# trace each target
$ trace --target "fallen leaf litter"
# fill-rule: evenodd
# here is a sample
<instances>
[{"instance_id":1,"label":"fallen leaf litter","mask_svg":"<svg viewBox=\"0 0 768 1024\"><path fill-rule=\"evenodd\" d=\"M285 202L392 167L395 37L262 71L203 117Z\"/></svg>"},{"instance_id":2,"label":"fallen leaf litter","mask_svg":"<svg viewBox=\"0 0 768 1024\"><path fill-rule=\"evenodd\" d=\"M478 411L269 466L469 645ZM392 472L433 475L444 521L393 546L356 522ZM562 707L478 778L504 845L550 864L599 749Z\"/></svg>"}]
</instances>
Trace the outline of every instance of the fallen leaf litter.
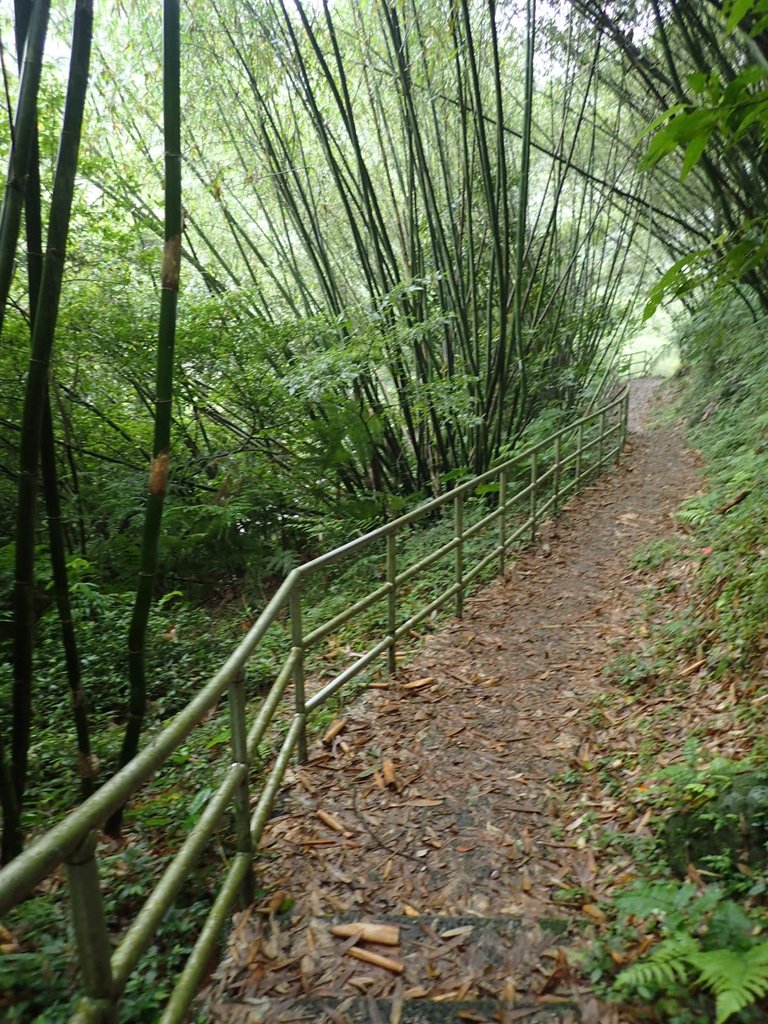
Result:
<instances>
[{"instance_id":1,"label":"fallen leaf litter","mask_svg":"<svg viewBox=\"0 0 768 1024\"><path fill-rule=\"evenodd\" d=\"M257 867L258 886L280 896L236 914L226 953L204 996L209 1020L228 1024L318 1019L301 1005L306 998L342 1000L326 1019L344 1021L344 999L390 1000L393 1016L407 999L447 1002L493 998L501 1008L494 1018L470 1008L458 1012L456 1020L524 1020L542 1006L569 998L577 1006L556 1019L604 1023L621 1020L615 1008L600 1007L570 967L563 945L588 942L606 919L599 900L633 876L629 860L607 856L593 842L610 829L648 830L653 815L642 801L642 782L627 771L627 793L609 796L589 774L589 766L608 750L631 765L638 711L628 700L625 708L590 718L587 710L604 685L602 670L618 650L632 645L645 582L628 564L636 546L670 532L675 505L698 488L693 459L676 428L642 430L650 388L641 381L633 411L634 428L620 467L589 486L545 533L541 547L526 553L497 581L466 602L465 617L426 640L421 653L388 684L377 686L334 722L310 751L308 764L288 772L274 815L264 830ZM572 768L586 769L587 781L571 791L559 780ZM691 664L680 673L690 681L701 666Z\"/></svg>"}]
</instances>

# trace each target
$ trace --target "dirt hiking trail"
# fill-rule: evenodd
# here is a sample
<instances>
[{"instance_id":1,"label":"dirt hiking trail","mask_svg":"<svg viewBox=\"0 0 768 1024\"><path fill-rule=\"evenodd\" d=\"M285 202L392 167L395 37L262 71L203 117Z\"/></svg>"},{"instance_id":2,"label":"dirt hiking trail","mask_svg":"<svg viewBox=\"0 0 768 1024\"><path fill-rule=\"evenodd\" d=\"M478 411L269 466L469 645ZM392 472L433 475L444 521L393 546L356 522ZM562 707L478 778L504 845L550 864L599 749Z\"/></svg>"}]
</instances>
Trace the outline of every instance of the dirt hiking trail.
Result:
<instances>
[{"instance_id":1,"label":"dirt hiking trail","mask_svg":"<svg viewBox=\"0 0 768 1024\"><path fill-rule=\"evenodd\" d=\"M512 1021L608 1024L622 1019L615 1008L600 1006L569 970L562 946L589 943L590 927L601 920L599 896L629 863L600 866L583 832L592 815L605 828L643 829L647 822L622 803L591 802L589 791L569 789L562 776L588 759L601 737L591 704L604 683L603 670L619 652L632 646L645 582L629 565L636 547L673 532L675 506L698 489L695 459L676 426L653 426L656 380L633 383L629 440L620 464L572 499L561 518L502 577L466 602L465 617L432 635L412 663L345 712L346 724L331 742L314 744L307 764L289 773L261 845L256 882L268 895L235 917L227 954L205 995L208 1020L220 1022L343 1022ZM346 921L389 925L377 944L333 934Z\"/></svg>"}]
</instances>

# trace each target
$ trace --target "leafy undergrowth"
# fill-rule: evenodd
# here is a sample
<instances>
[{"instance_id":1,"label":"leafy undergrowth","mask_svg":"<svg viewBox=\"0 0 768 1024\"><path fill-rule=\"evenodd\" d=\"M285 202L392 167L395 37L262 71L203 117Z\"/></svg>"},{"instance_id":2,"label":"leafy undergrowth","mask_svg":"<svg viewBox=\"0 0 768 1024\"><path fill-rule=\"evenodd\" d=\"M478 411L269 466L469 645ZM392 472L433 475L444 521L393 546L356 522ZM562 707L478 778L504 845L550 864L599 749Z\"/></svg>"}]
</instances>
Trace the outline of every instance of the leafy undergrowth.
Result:
<instances>
[{"instance_id":1,"label":"leafy undergrowth","mask_svg":"<svg viewBox=\"0 0 768 1024\"><path fill-rule=\"evenodd\" d=\"M681 343L687 370L680 383L677 413L685 418L690 443L700 452L705 474L700 492L680 505L674 536L659 539L635 553L632 567L645 595L634 646L615 657L606 676L608 685L592 710L595 729L588 753L567 781L587 792L597 807L622 805L620 830L613 823L595 838L605 882L601 893L606 920L600 922L590 951L582 963L599 991L631 1020L694 1024L763 1021L768 1010L768 762L764 718L768 697L768 417L768 368L762 354L768 321L754 318L736 301L698 314L683 331Z\"/></svg>"}]
</instances>

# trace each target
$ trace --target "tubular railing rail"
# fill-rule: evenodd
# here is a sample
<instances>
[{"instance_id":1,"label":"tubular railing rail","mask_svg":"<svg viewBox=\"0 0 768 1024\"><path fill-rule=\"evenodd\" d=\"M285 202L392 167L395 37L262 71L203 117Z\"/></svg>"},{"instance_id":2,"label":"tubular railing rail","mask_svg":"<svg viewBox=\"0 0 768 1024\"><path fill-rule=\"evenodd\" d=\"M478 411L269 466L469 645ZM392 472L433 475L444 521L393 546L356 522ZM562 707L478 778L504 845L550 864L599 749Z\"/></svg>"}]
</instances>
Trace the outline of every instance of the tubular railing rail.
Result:
<instances>
[{"instance_id":1,"label":"tubular railing rail","mask_svg":"<svg viewBox=\"0 0 768 1024\"><path fill-rule=\"evenodd\" d=\"M642 379L649 376L658 358L658 353L643 351L640 351L630 354L621 360L619 374L622 380L633 380Z\"/></svg>"},{"instance_id":2,"label":"tubular railing rail","mask_svg":"<svg viewBox=\"0 0 768 1024\"><path fill-rule=\"evenodd\" d=\"M613 346L602 361L598 372L593 380L588 401L585 407L585 412L590 412L615 396L620 385L620 375L619 370L621 363L621 350Z\"/></svg>"},{"instance_id":3,"label":"tubular railing rail","mask_svg":"<svg viewBox=\"0 0 768 1024\"><path fill-rule=\"evenodd\" d=\"M649 376L658 359L658 354L644 350L628 354L613 346L592 383L584 411L589 412L614 397L625 382L644 378Z\"/></svg>"},{"instance_id":4,"label":"tubular railing rail","mask_svg":"<svg viewBox=\"0 0 768 1024\"><path fill-rule=\"evenodd\" d=\"M556 515L564 500L620 455L627 433L628 390L621 395L491 469L370 532L292 570L228 660L192 700L130 762L73 811L28 846L26 850L0 872L0 916L16 906L61 865L65 865L82 995L70 1020L71 1024L112 1024L119 1020L120 996L195 864L199 861L227 811L233 812L234 851L207 917L162 1014L160 1024L178 1024L185 1019L235 901L252 899L254 854L291 756L306 760L308 717L377 659L385 655L388 673L395 672L397 644L417 625L452 600L456 616L462 617L464 595L473 581L494 564L502 574L510 547L533 540L544 517ZM228 691L231 752L215 791L133 921L113 949L108 930L99 868L97 832L104 822L151 778L215 707ZM327 621L307 632L302 621L302 591L308 577L377 543L385 544L386 581ZM380 637L365 653L313 693L305 688L306 652L375 604L382 603ZM252 721L248 720L244 669L278 615L287 615L292 648ZM399 565L397 540L412 524L446 506L452 506L453 537L413 564ZM402 622L397 594L419 574L452 555L452 583ZM260 792L252 793L249 767L275 718L284 730L270 772L259 777ZM492 509L467 526L464 505L477 489L487 502L489 489L495 491ZM495 540L473 566L466 564L467 541L494 526ZM286 732L285 703L293 703ZM527 481L512 495L509 484Z\"/></svg>"}]
</instances>

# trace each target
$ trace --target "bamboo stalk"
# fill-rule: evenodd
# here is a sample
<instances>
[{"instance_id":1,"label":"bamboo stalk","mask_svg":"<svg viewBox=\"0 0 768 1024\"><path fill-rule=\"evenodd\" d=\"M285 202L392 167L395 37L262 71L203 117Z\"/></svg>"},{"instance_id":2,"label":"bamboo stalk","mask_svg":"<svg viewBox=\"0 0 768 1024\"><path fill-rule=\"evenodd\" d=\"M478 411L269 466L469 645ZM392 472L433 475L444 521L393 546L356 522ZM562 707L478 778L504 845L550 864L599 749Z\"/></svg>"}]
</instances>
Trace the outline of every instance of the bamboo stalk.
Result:
<instances>
[{"instance_id":1,"label":"bamboo stalk","mask_svg":"<svg viewBox=\"0 0 768 1024\"><path fill-rule=\"evenodd\" d=\"M92 33L92 0L76 0L70 66L62 129L51 203L47 243L31 343L31 355L25 391L22 418L16 533L16 554L14 600L14 635L13 716L10 769L18 810L3 822L3 863L11 859L22 849L21 813L26 784L31 721L33 675L34 579L34 552L38 473L48 368L55 335L88 78Z\"/></svg>"},{"instance_id":2,"label":"bamboo stalk","mask_svg":"<svg viewBox=\"0 0 768 1024\"><path fill-rule=\"evenodd\" d=\"M37 125L37 99L41 75L43 54L50 7L49 0L36 0L32 6L27 30L22 32L22 26L17 26L17 47L24 55L22 64L19 96L13 133L13 141L0 222L0 337L2 332L6 307L12 279L22 210L31 160L36 151Z\"/></svg>"},{"instance_id":3,"label":"bamboo stalk","mask_svg":"<svg viewBox=\"0 0 768 1024\"><path fill-rule=\"evenodd\" d=\"M163 0L163 119L165 150L165 239L156 368L156 395L152 458L149 476L138 584L128 638L129 692L126 728L119 762L121 767L128 763L137 752L146 708L146 676L145 657L146 631L153 597L164 502L168 484L171 438L174 355L181 252L182 219L181 192L180 35L178 0ZM106 828L112 834L119 834L122 816L122 808L109 819Z\"/></svg>"},{"instance_id":4,"label":"bamboo stalk","mask_svg":"<svg viewBox=\"0 0 768 1024\"><path fill-rule=\"evenodd\" d=\"M98 769L92 755L86 698L82 683L81 665L71 607L64 532L60 501L54 430L49 387L47 383L44 403L41 442L41 466L55 600L59 617L78 753L76 769L80 779L81 794L84 799L93 791L93 779ZM43 252L38 138L35 130L24 198L28 273L30 323L33 333L43 269Z\"/></svg>"}]
</instances>

